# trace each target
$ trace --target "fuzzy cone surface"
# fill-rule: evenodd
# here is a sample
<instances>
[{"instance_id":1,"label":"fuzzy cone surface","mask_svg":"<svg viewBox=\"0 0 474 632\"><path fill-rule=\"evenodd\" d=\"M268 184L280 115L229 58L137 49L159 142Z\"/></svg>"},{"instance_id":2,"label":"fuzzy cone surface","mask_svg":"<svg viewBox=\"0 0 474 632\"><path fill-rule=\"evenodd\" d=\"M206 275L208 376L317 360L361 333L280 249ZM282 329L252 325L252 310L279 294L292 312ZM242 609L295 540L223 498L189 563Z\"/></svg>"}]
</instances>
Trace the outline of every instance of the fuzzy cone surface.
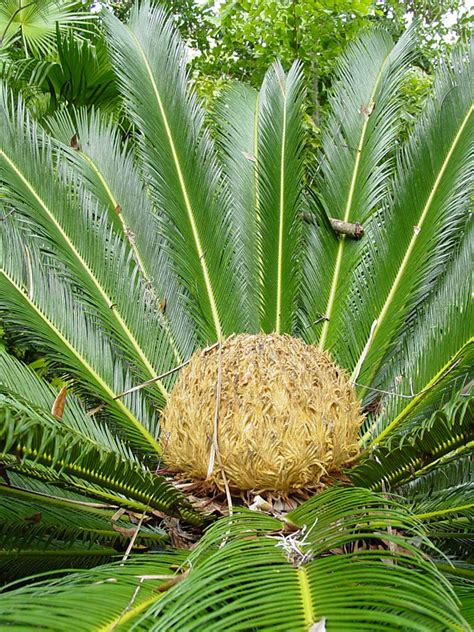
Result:
<instances>
[{"instance_id":1,"label":"fuzzy cone surface","mask_svg":"<svg viewBox=\"0 0 474 632\"><path fill-rule=\"evenodd\" d=\"M177 380L162 417L162 441L168 465L196 480L206 480L222 490L224 484L221 469L216 458L210 476L208 472L216 423L216 411L218 398L217 437L220 457L230 488L234 490L271 491L285 494L294 490L315 487L322 476L338 470L358 453L357 435L362 419L359 403L346 373L332 361L328 354L291 336L274 334L244 335L231 336L219 347L196 352Z\"/></svg>"}]
</instances>

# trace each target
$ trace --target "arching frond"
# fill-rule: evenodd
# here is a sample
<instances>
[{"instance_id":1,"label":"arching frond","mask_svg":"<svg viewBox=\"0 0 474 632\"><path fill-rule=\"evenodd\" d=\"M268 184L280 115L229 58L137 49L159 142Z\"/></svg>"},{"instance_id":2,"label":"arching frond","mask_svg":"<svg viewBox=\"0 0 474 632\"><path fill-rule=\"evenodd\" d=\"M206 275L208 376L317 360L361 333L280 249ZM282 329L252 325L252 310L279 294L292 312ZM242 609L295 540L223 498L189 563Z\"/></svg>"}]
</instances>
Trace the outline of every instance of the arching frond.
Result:
<instances>
[{"instance_id":1,"label":"arching frond","mask_svg":"<svg viewBox=\"0 0 474 632\"><path fill-rule=\"evenodd\" d=\"M185 561L187 553L180 551L172 551L154 555L136 556L123 563L107 564L95 569L82 571L51 581L43 581L11 591L12 586L7 586L0 596L1 607L0 625L16 626L26 628L37 625L40 615L43 626L51 632L59 632L64 630L64 622L69 617L71 612L78 612L78 603L83 605L81 609L81 616L77 618L77 632L88 632L92 629L111 632L115 629L129 629L130 624L153 603L161 598L176 575L176 571Z\"/></svg>"},{"instance_id":2,"label":"arching frond","mask_svg":"<svg viewBox=\"0 0 474 632\"><path fill-rule=\"evenodd\" d=\"M466 271L470 266L474 226L470 221L461 235L461 242L436 280L429 296L415 311L401 336L397 346L386 358L379 372L379 381L367 397L378 402L375 407L378 412L368 416L361 442L373 445L388 440L393 434L397 436L419 426L455 394L466 388L474 351L473 336L473 318L471 294L472 282Z\"/></svg>"},{"instance_id":3,"label":"arching frond","mask_svg":"<svg viewBox=\"0 0 474 632\"><path fill-rule=\"evenodd\" d=\"M34 409L47 412L52 410L59 393L49 384L39 377L36 373L14 357L3 351L0 351L0 392L19 401L30 404ZM85 442L102 449L114 452L120 457L138 463L138 458L131 450L128 444L121 440L117 433L111 433L109 428L101 421L86 412L83 404L74 393L74 384L65 395L65 404L61 413L61 426L70 428L74 432L79 433Z\"/></svg>"},{"instance_id":4,"label":"arching frond","mask_svg":"<svg viewBox=\"0 0 474 632\"><path fill-rule=\"evenodd\" d=\"M413 512L423 521L429 537L441 551L450 556L454 555L459 559L467 559L474 546L474 536L472 528L474 517L474 463L472 459L472 453L474 449L474 441L471 441L470 451L466 455L454 453L448 458L441 458L434 467L422 469L417 478L402 487L399 491L411 505Z\"/></svg>"},{"instance_id":5,"label":"arching frond","mask_svg":"<svg viewBox=\"0 0 474 632\"><path fill-rule=\"evenodd\" d=\"M11 470L57 484L62 483L72 489L102 500L145 511L148 507L176 515L183 515L194 521L200 521L184 498L168 481L133 461L126 460L115 452L98 446L76 429L59 422L47 411L7 395L0 395L0 415L2 422L0 432L0 460L7 471Z\"/></svg>"},{"instance_id":6,"label":"arching frond","mask_svg":"<svg viewBox=\"0 0 474 632\"><path fill-rule=\"evenodd\" d=\"M320 349L331 349L339 363L349 369L353 368L354 329L359 316L352 310L347 315L346 300L351 291L357 291L365 279L355 271L364 254L364 243L375 239L371 232L370 218L374 216L388 195L390 177L393 171L393 151L403 103L400 88L413 51L413 32L409 31L395 44L386 32L372 29L350 44L341 59L330 102L332 112L323 135L320 173L315 184L320 207L317 211L317 224L308 225L306 237L306 257L302 298L306 316L305 335L310 342L319 342ZM328 217L363 225L365 232L364 240L359 242L336 236L329 226ZM321 321L322 315L327 319L315 327L309 326L315 321ZM344 346L336 344L338 340L344 339ZM369 310L370 303L363 308ZM346 323L350 314L351 322Z\"/></svg>"},{"instance_id":7,"label":"arching frond","mask_svg":"<svg viewBox=\"0 0 474 632\"><path fill-rule=\"evenodd\" d=\"M443 407L437 410L428 418L421 418L416 425L405 428L400 428L392 433L388 442L380 445L376 444L363 455L361 462L350 471L350 478L356 485L363 485L373 489L382 489L383 485L393 489L420 476L430 468L435 467L445 456L457 451L472 451L474 438L472 424L474 408L472 399L463 395L458 395Z\"/></svg>"},{"instance_id":8,"label":"arching frond","mask_svg":"<svg viewBox=\"0 0 474 632\"><path fill-rule=\"evenodd\" d=\"M397 177L393 185L393 202L380 217L373 217L371 222L379 225L373 234L378 236L372 247L378 250L373 256L373 262L364 274L366 281L342 308L354 318L355 305L364 305L364 311L357 310L358 330L365 333L352 342L355 358L353 375L361 384L370 386L377 381L377 376L389 350L396 342L397 337L407 326L413 313L428 297L440 275L457 249L465 228L472 194L474 157L473 128L473 79L472 61L459 50L451 61L440 67L435 85L435 92L402 152L398 161ZM360 397L367 393L361 386Z\"/></svg>"},{"instance_id":9,"label":"arching frond","mask_svg":"<svg viewBox=\"0 0 474 632\"><path fill-rule=\"evenodd\" d=\"M165 251L158 217L152 206L137 168L135 158L130 147L122 146L119 131L110 119L102 120L98 112L81 110L72 115L62 112L47 121L47 126L63 144L65 161L69 163L72 170L80 171L82 175L80 186L87 186L97 198L103 208L108 209L110 219L128 243L141 276L143 290L148 302L158 312L162 326L169 338L169 344L173 351L175 365L180 364L190 356L195 346L193 326L187 315L184 293L176 279ZM77 141L74 148L69 147L75 137Z\"/></svg>"},{"instance_id":10,"label":"arching frond","mask_svg":"<svg viewBox=\"0 0 474 632\"><path fill-rule=\"evenodd\" d=\"M257 91L243 84L233 82L217 100L214 110L214 120L220 157L232 197L233 214L232 219L235 228L239 233L242 247L241 256L245 269L246 289L249 313L249 331L257 333L260 329L261 276L257 238L260 214L260 195L257 174L259 135L259 95Z\"/></svg>"},{"instance_id":11,"label":"arching frond","mask_svg":"<svg viewBox=\"0 0 474 632\"><path fill-rule=\"evenodd\" d=\"M57 173L53 148L49 139L36 128L20 103L16 115L12 110L7 91L2 87L0 99L0 174L8 188L11 202L17 212L25 215L32 223L30 229L49 242L49 248L59 252L75 282L93 305L105 328L114 336L121 350L135 366L140 367L139 376L144 379L153 377L174 365L156 314L146 306L125 243L108 227L107 218L85 193L79 199L69 193L80 189L78 183L65 181L60 177L51 178L51 174ZM165 398L168 391L159 380L154 388Z\"/></svg>"},{"instance_id":12,"label":"arching frond","mask_svg":"<svg viewBox=\"0 0 474 632\"><path fill-rule=\"evenodd\" d=\"M102 595L108 594L107 607L97 613L98 597L91 596L90 612L97 614L93 625L104 631L119 625L124 629L150 630L203 629L209 630L288 629L306 630L325 623L329 629L344 631L391 628L415 629L422 631L467 629L466 624L457 612L454 594L435 566L410 542L410 538L424 538L418 523L396 503L366 490L334 489L315 498L282 521L261 514L243 511L222 519L212 526L192 553L164 572L165 564L176 562L167 552L145 557L139 567L136 558L120 569L113 566L73 575L68 579L34 585L0 596L0 622L27 624L40 608L51 631L56 629L75 590L77 596L86 594L87 586L105 577L118 577L117 586L105 587ZM149 581L159 582L146 602L140 593ZM130 598L126 609L119 586L129 594L134 587L137 599ZM79 630L87 630L90 618L78 622ZM19 598L23 599L21 608L15 608ZM58 598L51 600L53 589Z\"/></svg>"},{"instance_id":13,"label":"arching frond","mask_svg":"<svg viewBox=\"0 0 474 632\"><path fill-rule=\"evenodd\" d=\"M141 154L148 183L160 212L164 217L163 227L169 248L169 255L192 299L190 306L202 340L207 342L246 328L247 322L241 287L239 236L231 232L229 193L223 188L215 151L208 132L203 126L204 113L186 84L187 76L184 61L184 48L164 10L145 2L132 8L129 22L125 25L111 15L105 16L111 55L116 67L122 93L125 97L130 116L141 133Z\"/></svg>"},{"instance_id":14,"label":"arching frond","mask_svg":"<svg viewBox=\"0 0 474 632\"><path fill-rule=\"evenodd\" d=\"M113 399L132 385L130 375L94 321L79 302L72 296L70 287L51 268L46 272L34 243L14 229L13 215L0 232L0 307L3 314L8 314L8 325L16 328L17 336L30 341L50 358L62 369L77 379L76 386L97 401L106 404L106 409L135 447L144 453L159 454L157 419L140 393L133 393L122 398Z\"/></svg>"},{"instance_id":15,"label":"arching frond","mask_svg":"<svg viewBox=\"0 0 474 632\"><path fill-rule=\"evenodd\" d=\"M158 601L136 623L138 629L163 630L201 628L208 630L235 629L305 630L325 621L330 630L347 630L379 629L385 625L421 630L454 629L463 623L455 611L453 598L435 569L406 538L396 534L399 529L421 535L415 521L391 501L384 509L384 499L363 491L338 489L322 494L287 516L286 527L267 517L244 514L221 520L212 527L189 558L190 573ZM443 599L433 590L433 580L444 595ZM387 543L382 551L377 543L381 540ZM452 614L445 612L447 603Z\"/></svg>"},{"instance_id":16,"label":"arching frond","mask_svg":"<svg viewBox=\"0 0 474 632\"><path fill-rule=\"evenodd\" d=\"M103 508L85 500L79 501L68 498L36 493L32 490L1 484L0 492L0 583L20 578L32 573L44 572L55 568L93 566L112 559L126 549L131 538L138 526L132 523L126 514L122 517L116 517L117 510L113 508ZM162 544L167 535L161 530L141 525L135 540L136 547L144 548ZM14 476L9 472L9 478Z\"/></svg>"},{"instance_id":17,"label":"arching frond","mask_svg":"<svg viewBox=\"0 0 474 632\"><path fill-rule=\"evenodd\" d=\"M260 306L261 316L260 329L266 332L291 333L295 320L296 296L299 283L301 237L301 222L298 215L302 201L303 179L301 151L303 144L301 104L303 97L301 68L295 63L286 77L280 64L276 63L267 73L259 95L258 137L256 162L259 196L257 214L258 230L256 234L258 259L255 263L260 281Z\"/></svg>"}]
</instances>

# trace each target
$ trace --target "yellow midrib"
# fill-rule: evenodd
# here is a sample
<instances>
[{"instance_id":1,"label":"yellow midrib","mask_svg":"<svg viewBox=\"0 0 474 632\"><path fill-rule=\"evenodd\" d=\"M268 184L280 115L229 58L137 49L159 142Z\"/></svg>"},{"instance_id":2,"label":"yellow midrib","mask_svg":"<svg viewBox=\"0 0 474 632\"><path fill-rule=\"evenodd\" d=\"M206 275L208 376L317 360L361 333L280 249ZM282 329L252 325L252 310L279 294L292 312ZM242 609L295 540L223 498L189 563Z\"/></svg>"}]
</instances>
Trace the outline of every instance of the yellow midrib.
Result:
<instances>
[{"instance_id":1,"label":"yellow midrib","mask_svg":"<svg viewBox=\"0 0 474 632\"><path fill-rule=\"evenodd\" d=\"M134 336L117 310L115 304L112 302L86 262L77 250L60 224L52 212L25 176L12 160L7 156L3 150L0 150L0 154L27 188L57 229L73 254L85 271L102 298L115 317L121 328L132 345L150 374L153 378L156 377L156 372L144 353ZM168 395L167 391L163 384L159 382L159 388L166 400Z\"/></svg>"},{"instance_id":2,"label":"yellow midrib","mask_svg":"<svg viewBox=\"0 0 474 632\"><path fill-rule=\"evenodd\" d=\"M30 306L78 360L107 394L113 402L127 417L158 454L161 454L161 449L156 439L148 432L125 404L119 400L114 400L115 394L108 385L88 362L85 358L83 358L64 336L62 333L30 299L29 297L15 281L5 270L1 271L9 283L23 296Z\"/></svg>"},{"instance_id":3,"label":"yellow midrib","mask_svg":"<svg viewBox=\"0 0 474 632\"><path fill-rule=\"evenodd\" d=\"M414 228L413 234L399 268L396 276L386 300L381 310L371 337L369 344L364 347L364 362L369 350L373 344L381 325L389 310L391 303L400 283L415 245L440 183L450 161L456 147L473 111L474 106L471 106L463 120L447 154L433 185L425 205L423 208L418 221ZM357 362L353 373L350 379L354 379L355 371L359 374L362 366L361 356ZM365 382L370 383L374 371L372 371L372 376Z\"/></svg>"},{"instance_id":4,"label":"yellow midrib","mask_svg":"<svg viewBox=\"0 0 474 632\"><path fill-rule=\"evenodd\" d=\"M304 616L304 620L305 630L310 630L315 622L315 614L314 612L310 586L308 576L305 568L302 566L297 569L297 574L299 585Z\"/></svg>"},{"instance_id":5,"label":"yellow midrib","mask_svg":"<svg viewBox=\"0 0 474 632\"><path fill-rule=\"evenodd\" d=\"M128 610L123 612L111 622L97 629L96 632L112 632L113 630L122 628L123 624L134 618L161 598L166 593L156 593L139 603ZM121 628L118 628L119 624Z\"/></svg>"},{"instance_id":6,"label":"yellow midrib","mask_svg":"<svg viewBox=\"0 0 474 632\"><path fill-rule=\"evenodd\" d=\"M413 517L419 520L424 520L435 517L439 516L443 516L451 514L456 513L474 508L474 503L470 503L468 504L449 508L442 510L437 510L430 512L419 514L414 514Z\"/></svg>"},{"instance_id":7,"label":"yellow midrib","mask_svg":"<svg viewBox=\"0 0 474 632\"><path fill-rule=\"evenodd\" d=\"M257 92L255 107L254 122L253 155L255 158L254 166L255 188L255 236L260 234L262 221L261 214L260 197L259 176L259 149L258 145L259 141L259 118L260 96ZM256 263L257 281L259 289L258 302L259 309L262 309L264 290L263 263L263 258L261 249L256 239Z\"/></svg>"},{"instance_id":8,"label":"yellow midrib","mask_svg":"<svg viewBox=\"0 0 474 632\"><path fill-rule=\"evenodd\" d=\"M114 210L118 207L118 203L106 181L102 173L91 157L80 149L78 152L87 162L99 180L106 193L109 198ZM160 314L160 320L163 328L167 333L177 364L181 364L184 360L181 355L178 349L166 318L164 314ZM151 279L137 247L131 240L128 240L130 247L133 252L140 270L146 282L151 285ZM117 215L122 226L122 230L126 236L128 228L122 215L123 211ZM163 383L160 380L158 386Z\"/></svg>"},{"instance_id":9,"label":"yellow midrib","mask_svg":"<svg viewBox=\"0 0 474 632\"><path fill-rule=\"evenodd\" d=\"M332 315L340 272L345 243L345 235L341 235L339 238L338 248L334 273L327 305L324 315L326 319L323 324L319 344L319 350L323 350L327 337ZM344 222L348 222L351 214L353 200L359 169L362 151L369 122L369 116L366 116L362 128L361 134L356 152L356 157L343 219ZM390 56L391 52L385 57L375 81L374 86L369 101L369 105L375 101L375 97L387 62Z\"/></svg>"},{"instance_id":10,"label":"yellow midrib","mask_svg":"<svg viewBox=\"0 0 474 632\"><path fill-rule=\"evenodd\" d=\"M286 143L287 98L286 93L282 87L283 100L284 104L283 115L282 145L280 167L280 190L279 219L278 250L277 275L277 292L276 315L276 333L281 333L281 318L282 296L283 244L284 232L283 228L284 216L285 171Z\"/></svg>"},{"instance_id":11,"label":"yellow midrib","mask_svg":"<svg viewBox=\"0 0 474 632\"><path fill-rule=\"evenodd\" d=\"M163 121L168 139L186 209L203 274L217 338L221 340L222 334L222 330L216 302L205 258L205 253L202 247L198 230L194 216L192 205L188 194L186 185L179 161L177 152L167 117L156 82L144 51L136 35L129 29L131 35L141 56L151 83Z\"/></svg>"},{"instance_id":12,"label":"yellow midrib","mask_svg":"<svg viewBox=\"0 0 474 632\"><path fill-rule=\"evenodd\" d=\"M429 393L431 389L450 369L458 359L463 351L474 341L474 337L470 337L462 346L429 381L423 388L418 395L411 399L407 405L379 435L372 441L368 447L372 447L383 439L392 432L394 428L400 424L407 416L412 409L423 399L425 395ZM360 444L363 444L369 437L377 422L375 421L360 440Z\"/></svg>"}]
</instances>

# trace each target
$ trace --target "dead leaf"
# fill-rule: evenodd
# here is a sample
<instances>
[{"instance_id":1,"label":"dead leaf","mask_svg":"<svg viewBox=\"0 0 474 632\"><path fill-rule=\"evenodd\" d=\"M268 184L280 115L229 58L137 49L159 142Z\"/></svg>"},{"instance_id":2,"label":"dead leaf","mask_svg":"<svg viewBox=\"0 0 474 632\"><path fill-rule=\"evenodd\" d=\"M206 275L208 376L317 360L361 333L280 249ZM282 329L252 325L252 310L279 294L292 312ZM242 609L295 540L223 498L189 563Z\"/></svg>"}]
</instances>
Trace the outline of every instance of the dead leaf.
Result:
<instances>
[{"instance_id":1,"label":"dead leaf","mask_svg":"<svg viewBox=\"0 0 474 632\"><path fill-rule=\"evenodd\" d=\"M254 511L273 512L273 505L264 499L259 495L256 495L253 502L249 507L250 510Z\"/></svg>"},{"instance_id":2,"label":"dead leaf","mask_svg":"<svg viewBox=\"0 0 474 632\"><path fill-rule=\"evenodd\" d=\"M112 526L113 530L117 532L124 537L132 537L134 536L137 529L136 527L126 528L125 527L121 527L113 523L112 522Z\"/></svg>"},{"instance_id":3,"label":"dead leaf","mask_svg":"<svg viewBox=\"0 0 474 632\"><path fill-rule=\"evenodd\" d=\"M244 151L242 151L243 156L248 160L255 163L258 161L254 155Z\"/></svg>"},{"instance_id":4,"label":"dead leaf","mask_svg":"<svg viewBox=\"0 0 474 632\"><path fill-rule=\"evenodd\" d=\"M25 517L25 521L30 522L34 524L38 524L40 523L42 518L42 514L39 512L37 512L28 517Z\"/></svg>"},{"instance_id":5,"label":"dead leaf","mask_svg":"<svg viewBox=\"0 0 474 632\"><path fill-rule=\"evenodd\" d=\"M122 209L121 210L121 205L119 204L117 204L114 209L117 215L119 215L120 214Z\"/></svg>"},{"instance_id":6,"label":"dead leaf","mask_svg":"<svg viewBox=\"0 0 474 632\"><path fill-rule=\"evenodd\" d=\"M56 419L61 420L64 410L66 400L67 392L67 387L63 386L59 392L52 406L51 413Z\"/></svg>"},{"instance_id":7,"label":"dead leaf","mask_svg":"<svg viewBox=\"0 0 474 632\"><path fill-rule=\"evenodd\" d=\"M168 299L164 298L159 301L159 303L160 311L164 314L166 311L167 304L167 300Z\"/></svg>"},{"instance_id":8,"label":"dead leaf","mask_svg":"<svg viewBox=\"0 0 474 632\"><path fill-rule=\"evenodd\" d=\"M72 137L70 143L72 149L77 150L79 149L78 136L76 132Z\"/></svg>"},{"instance_id":9,"label":"dead leaf","mask_svg":"<svg viewBox=\"0 0 474 632\"><path fill-rule=\"evenodd\" d=\"M111 518L112 522L115 522L119 520L123 515L126 511L126 509L124 508L119 508Z\"/></svg>"},{"instance_id":10,"label":"dead leaf","mask_svg":"<svg viewBox=\"0 0 474 632\"><path fill-rule=\"evenodd\" d=\"M364 105L364 104L360 106L359 111L364 117L366 121L368 120L373 111L375 106L375 102L374 101L370 101L367 105Z\"/></svg>"}]
</instances>

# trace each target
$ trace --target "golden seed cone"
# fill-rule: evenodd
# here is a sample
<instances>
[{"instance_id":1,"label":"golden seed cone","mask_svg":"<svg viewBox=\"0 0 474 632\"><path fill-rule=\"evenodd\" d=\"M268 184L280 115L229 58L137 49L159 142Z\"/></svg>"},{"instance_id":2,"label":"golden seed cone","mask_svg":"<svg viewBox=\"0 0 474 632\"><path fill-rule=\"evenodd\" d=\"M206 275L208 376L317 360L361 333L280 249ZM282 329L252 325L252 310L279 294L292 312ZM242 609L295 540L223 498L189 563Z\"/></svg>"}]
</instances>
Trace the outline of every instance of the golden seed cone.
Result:
<instances>
[{"instance_id":1,"label":"golden seed cone","mask_svg":"<svg viewBox=\"0 0 474 632\"><path fill-rule=\"evenodd\" d=\"M285 494L298 489L315 487L323 474L338 470L358 453L357 435L362 419L359 403L344 371L333 363L327 354L288 335L268 334L251 335L243 334L225 340L220 351L217 347L205 352L196 352L177 380L162 416L162 444L166 444L165 459L168 465L198 480L206 480L211 455L220 357L222 373L218 422L218 443L221 459L230 488L234 490L270 491ZM209 481L223 490L223 478L216 458Z\"/></svg>"}]
</instances>

